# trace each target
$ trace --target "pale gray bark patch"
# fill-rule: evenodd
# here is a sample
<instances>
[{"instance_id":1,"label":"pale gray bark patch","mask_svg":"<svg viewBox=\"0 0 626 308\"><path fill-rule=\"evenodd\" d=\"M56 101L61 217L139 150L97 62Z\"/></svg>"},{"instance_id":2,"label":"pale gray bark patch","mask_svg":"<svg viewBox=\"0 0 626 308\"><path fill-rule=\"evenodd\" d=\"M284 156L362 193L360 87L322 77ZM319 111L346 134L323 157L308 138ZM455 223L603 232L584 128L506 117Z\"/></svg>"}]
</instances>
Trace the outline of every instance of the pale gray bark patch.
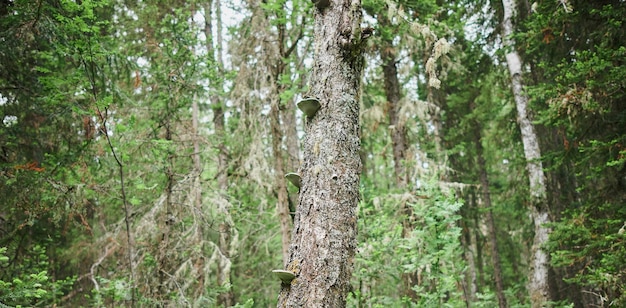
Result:
<instances>
[{"instance_id":1,"label":"pale gray bark patch","mask_svg":"<svg viewBox=\"0 0 626 308\"><path fill-rule=\"evenodd\" d=\"M502 0L504 9L503 28L503 41L509 52L505 55L511 77L512 88L515 100L518 116L518 121L522 137L524 152L527 163L526 167L528 172L531 198L531 214L535 227L535 234L531 251L531 268L528 285L532 307L541 307L548 301L550 296L548 271L549 265L549 259L542 247L547 242L550 231L545 225L550 222L548 210L545 181L545 177L540 159L541 154L537 135L527 112L528 98L525 92L522 77L522 63L521 58L515 49L511 36L514 32L512 20L516 13L516 0Z\"/></svg>"}]
</instances>

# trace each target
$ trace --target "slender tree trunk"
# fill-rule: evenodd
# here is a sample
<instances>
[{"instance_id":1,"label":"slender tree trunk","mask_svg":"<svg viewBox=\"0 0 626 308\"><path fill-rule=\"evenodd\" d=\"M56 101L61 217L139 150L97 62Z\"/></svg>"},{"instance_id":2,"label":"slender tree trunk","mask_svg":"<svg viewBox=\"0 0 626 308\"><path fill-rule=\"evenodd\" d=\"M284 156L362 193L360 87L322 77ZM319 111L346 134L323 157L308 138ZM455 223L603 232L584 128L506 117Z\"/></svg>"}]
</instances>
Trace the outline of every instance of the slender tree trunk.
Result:
<instances>
[{"instance_id":1,"label":"slender tree trunk","mask_svg":"<svg viewBox=\"0 0 626 308\"><path fill-rule=\"evenodd\" d=\"M476 295L478 291L477 284L477 278L476 269L477 267L475 258L476 254L476 249L475 242L472 238L471 227L466 223L464 223L463 228L463 233L461 237L461 242L464 247L464 251L465 259L467 263L467 270L465 274L464 291L465 302L467 307L471 307L473 302L475 302L477 299Z\"/></svg>"},{"instance_id":2,"label":"slender tree trunk","mask_svg":"<svg viewBox=\"0 0 626 308\"><path fill-rule=\"evenodd\" d=\"M192 158L194 170L197 174L197 178L196 179L199 183L201 179L202 167L200 153L200 139L198 122L199 116L199 108L198 103L196 98L194 97L192 104L192 129L193 143L194 153L192 154ZM193 200L195 208L199 210L201 209L202 201L202 190L200 185L193 191L195 192Z\"/></svg>"},{"instance_id":3,"label":"slender tree trunk","mask_svg":"<svg viewBox=\"0 0 626 308\"><path fill-rule=\"evenodd\" d=\"M475 209L473 215L471 215L471 219L475 227L470 229L470 243L475 254L475 268L477 281L476 282L476 290L479 294L485 284L484 273L483 246L482 234L481 229L482 229L482 225L481 221L477 212L478 206L478 198L476 195L476 191L472 190L469 195L468 201L471 205L469 206L474 209Z\"/></svg>"},{"instance_id":4,"label":"slender tree trunk","mask_svg":"<svg viewBox=\"0 0 626 308\"><path fill-rule=\"evenodd\" d=\"M478 164L478 169L484 205L487 210L486 213L486 221L488 229L491 252L491 259L494 271L494 277L497 297L500 308L504 308L508 306L506 300L503 283L501 265L497 242L497 231L493 217L492 206L490 194L489 182L487 173L486 164L483 154L483 149L481 141L481 126L475 122L473 126L474 128L474 141L476 148L476 152Z\"/></svg>"},{"instance_id":5,"label":"slender tree trunk","mask_svg":"<svg viewBox=\"0 0 626 308\"><path fill-rule=\"evenodd\" d=\"M521 57L515 49L515 45L511 37L514 32L513 19L516 14L516 0L503 0L504 13L503 22L503 42L508 51L506 58L511 78L511 82L518 115L518 123L520 127L530 185L530 212L535 225L534 229L535 233L530 257L531 267L528 285L532 307L542 307L550 298L549 269L548 256L542 247L547 242L550 231L546 224L550 222L546 190L545 177L540 159L541 155L537 135L527 112L528 98L524 91L522 76L522 64Z\"/></svg>"},{"instance_id":6,"label":"slender tree trunk","mask_svg":"<svg viewBox=\"0 0 626 308\"><path fill-rule=\"evenodd\" d=\"M272 146L275 162L275 189L277 193L277 200L276 209L280 220L282 239L282 252L284 265L286 265L289 257L289 247L292 228L292 221L290 213L290 203L295 203L295 196L290 200L287 188L287 182L285 178L286 168L291 172L295 170L298 155L297 142L297 134L295 124L294 104L290 102L282 105L280 95L287 87L280 82L288 66L287 60L295 49L296 45L302 36L302 29L300 35L292 40L291 46L285 46L288 33L285 24L281 22L277 26L277 41L271 44L277 48L266 47L270 56L265 60L268 71L272 73L273 85L273 97L270 108L270 122L272 137ZM286 134L287 155L284 155L283 140ZM281 7L279 15L287 14ZM281 117L285 120L281 124Z\"/></svg>"},{"instance_id":7,"label":"slender tree trunk","mask_svg":"<svg viewBox=\"0 0 626 308\"><path fill-rule=\"evenodd\" d=\"M193 210L199 213L203 213L202 188L202 170L203 170L200 152L200 144L199 121L200 114L198 101L194 94L192 105L192 133L194 153L192 154L194 180L193 187ZM195 288L199 294L203 294L206 289L206 284L205 275L198 275L198 282ZM202 224L198 224L198 234L200 238L196 239L202 242L203 251L205 251L206 246L205 233L205 226ZM197 261L198 268L203 268L206 261L205 258L199 258Z\"/></svg>"},{"instance_id":8,"label":"slender tree trunk","mask_svg":"<svg viewBox=\"0 0 626 308\"><path fill-rule=\"evenodd\" d=\"M161 220L161 240L159 244L159 253L158 257L159 265L159 283L158 294L154 294L162 300L166 299L162 297L171 291L167 284L168 279L167 274L172 267L169 256L166 254L170 245L170 237L172 234L171 225L175 216L174 213L175 206L172 201L173 195L173 188L175 184L174 173L174 159L173 150L167 154L167 167L165 173L167 179L166 186L165 212ZM174 103L175 98L170 96L169 100L166 105L166 111L164 127L165 129L165 140L172 141L172 127L169 106Z\"/></svg>"},{"instance_id":9,"label":"slender tree trunk","mask_svg":"<svg viewBox=\"0 0 626 308\"><path fill-rule=\"evenodd\" d=\"M211 96L212 109L214 114L213 121L215 129L215 134L219 136L220 139L224 140L225 134L225 127L224 106L218 93L223 90L222 82L218 82L211 87L213 92ZM218 50L218 54L216 57L213 45L211 10L210 10L212 1L208 1L207 6L208 16L206 20L205 34L207 38L207 47L209 58L213 59L214 64L217 68L218 74L223 70L223 62L221 54L221 50ZM228 156L226 146L223 141L221 142L218 149L218 167L217 180L218 186L222 192L225 192L228 187ZM220 17L220 5L219 0L216 3L217 8L218 24L221 24ZM220 30L218 25L218 42L217 45L221 45Z\"/></svg>"},{"instance_id":10,"label":"slender tree trunk","mask_svg":"<svg viewBox=\"0 0 626 308\"><path fill-rule=\"evenodd\" d=\"M400 101L402 96L400 83L398 77L396 53L392 40L383 38L379 47L378 46L382 60L382 67L384 83L384 89L387 102L386 110L389 118L389 127L392 143L393 158L396 186L401 189L406 188L408 184L408 173L406 167L406 153L407 149L406 128L400 120ZM413 300L417 300L419 295L412 289L417 283L417 276L415 272L402 273L402 293ZM409 206L404 202L400 205L402 213L406 216L402 223L403 228L402 233L403 237L408 237L413 229L410 219L412 212ZM378 14L378 23L381 28L390 28L392 26L386 14Z\"/></svg>"},{"instance_id":11,"label":"slender tree trunk","mask_svg":"<svg viewBox=\"0 0 626 308\"><path fill-rule=\"evenodd\" d=\"M289 257L289 251L290 237L292 229L292 223L290 215L289 202L285 176L283 152L282 147L282 132L280 123L279 108L280 102L279 93L275 93L275 98L272 100L270 108L270 122L272 137L272 148L274 155L275 187L277 194L277 200L276 209L279 217L281 228L283 262L285 266Z\"/></svg>"},{"instance_id":12,"label":"slender tree trunk","mask_svg":"<svg viewBox=\"0 0 626 308\"><path fill-rule=\"evenodd\" d=\"M300 149L297 129L296 106L293 102L289 102L282 106L280 115L281 115L282 124L286 149L286 172L294 172L300 169ZM294 69L296 71L301 70L302 60L298 53L298 48L293 48L289 47L288 51L297 63ZM288 193L290 215L295 212L298 201L298 193ZM299 39L292 40L294 47L303 36L305 24L303 23L299 25L300 29ZM304 88L304 84L305 78L300 78L302 84L299 85L300 88ZM283 58L287 58L291 56L284 51L285 55ZM306 50L311 50L307 46Z\"/></svg>"},{"instance_id":13,"label":"slender tree trunk","mask_svg":"<svg viewBox=\"0 0 626 308\"><path fill-rule=\"evenodd\" d=\"M399 119L401 93L400 90L400 84L398 78L397 63L394 47L391 41L384 40L381 49L381 54L383 61L382 65L384 80L384 88L387 101L387 108L389 119L389 124L392 142L394 163L394 169L396 177L396 184L401 188L406 187L408 180L408 176L405 165L407 144L406 139L406 129ZM379 20L385 19L384 14L380 14ZM382 22L380 27L390 26Z\"/></svg>"},{"instance_id":14,"label":"slender tree trunk","mask_svg":"<svg viewBox=\"0 0 626 308\"><path fill-rule=\"evenodd\" d=\"M297 277L289 283L283 283L277 307L345 307L347 294L351 288L350 283L356 247L357 207L359 192L361 165L359 154L360 143L359 132L359 100L358 95L363 64L360 23L362 14L360 0L334 0L325 8L315 8L315 56L310 95L319 99L321 107L308 121L304 146L304 160L301 170L302 184L287 270L293 271Z\"/></svg>"},{"instance_id":15,"label":"slender tree trunk","mask_svg":"<svg viewBox=\"0 0 626 308\"><path fill-rule=\"evenodd\" d=\"M287 150L287 154L285 166L286 172L294 172L299 169L300 164L299 147L296 124L295 105L293 102L289 102L285 106L281 113L280 113L282 121L282 127L284 128L285 144ZM290 217L296 210L296 206L298 202L298 193L288 193L288 204ZM290 239L293 221L291 221L289 232L286 238ZM286 262L289 259L287 254L283 260Z\"/></svg>"},{"instance_id":16,"label":"slender tree trunk","mask_svg":"<svg viewBox=\"0 0 626 308\"><path fill-rule=\"evenodd\" d=\"M300 164L299 147L296 124L295 108L295 104L292 103L285 106L281 113L281 117L285 135L285 143L287 151L287 157L286 166L287 170L291 172L298 170Z\"/></svg>"},{"instance_id":17,"label":"slender tree trunk","mask_svg":"<svg viewBox=\"0 0 626 308\"><path fill-rule=\"evenodd\" d=\"M299 169L300 163L300 151L297 133L295 110L295 104L291 102L285 105L284 108L280 114L282 121L282 127L284 128L285 144L287 151L286 164L285 162L287 172L294 172ZM290 193L288 197L290 216L291 212L295 212L298 201L298 193ZM289 238L291 234L289 232L288 237ZM284 259L286 262L287 258Z\"/></svg>"},{"instance_id":18,"label":"slender tree trunk","mask_svg":"<svg viewBox=\"0 0 626 308\"><path fill-rule=\"evenodd\" d=\"M194 177L192 186L193 202L193 206L192 210L198 213L203 213L202 190L202 174L203 168L201 158L201 154L199 126L200 110L197 96L194 94L192 101L192 128L193 152L192 156L193 168L193 173ZM201 273L197 275L198 281L195 287L196 292L194 293L198 296L205 293L206 289L205 273ZM202 251L207 251L207 243L205 235L205 229L204 225L200 223L198 226L198 233L199 237L197 240L202 243ZM196 262L198 268L204 269L206 258L199 258ZM196 8L194 5L192 8L191 16L195 16L196 12Z\"/></svg>"},{"instance_id":19,"label":"slender tree trunk","mask_svg":"<svg viewBox=\"0 0 626 308\"><path fill-rule=\"evenodd\" d=\"M390 129L392 142L394 162L394 168L396 179L396 184L401 188L407 187L408 182L408 174L405 167L407 145L406 138L406 129L399 119L400 100L401 96L400 91L400 86L397 74L397 69L395 57L384 59L383 70L385 87L384 87L387 100Z\"/></svg>"},{"instance_id":20,"label":"slender tree trunk","mask_svg":"<svg viewBox=\"0 0 626 308\"><path fill-rule=\"evenodd\" d=\"M218 212L222 215L223 221L218 225L219 237L219 242L217 246L220 251L217 269L217 284L220 286L226 286L230 285L232 264L231 257L232 253L237 250L236 243L237 232L235 232L229 210L228 202L221 202L218 206ZM222 90L222 82L216 81L220 78L215 78L211 87L212 92L210 96L212 106L215 134L221 142L218 144L217 179L220 194L226 194L228 187L228 157L225 142L225 124L224 107L219 95ZM216 77L223 66L221 51L218 51L218 56L215 55L215 48L213 47L212 16L212 0L205 2L205 28L206 44L208 56L211 60ZM235 305L235 297L232 288L228 287L226 291L218 295L217 302L219 306L229 307ZM220 24L220 5L219 0L216 3L217 10L216 14L218 19L216 23ZM218 41L219 37L220 29L218 29ZM221 45L221 39L217 45Z\"/></svg>"},{"instance_id":21,"label":"slender tree trunk","mask_svg":"<svg viewBox=\"0 0 626 308\"><path fill-rule=\"evenodd\" d=\"M291 102L286 102L280 108L280 118L282 121L282 125L284 136L285 145L287 150L286 154L286 167L289 172L298 170L300 162L298 137L296 123L295 105ZM287 67L290 56L295 61L300 61L296 48L298 43L304 35L304 29L305 25L303 21L302 24L297 25L299 29L297 37L291 37L291 46L286 46L288 33L284 24L279 25L279 53L281 65L278 67L280 68L275 77L275 84L280 92L284 91L285 85L280 85L279 80ZM283 6L282 10L287 10Z\"/></svg>"}]
</instances>

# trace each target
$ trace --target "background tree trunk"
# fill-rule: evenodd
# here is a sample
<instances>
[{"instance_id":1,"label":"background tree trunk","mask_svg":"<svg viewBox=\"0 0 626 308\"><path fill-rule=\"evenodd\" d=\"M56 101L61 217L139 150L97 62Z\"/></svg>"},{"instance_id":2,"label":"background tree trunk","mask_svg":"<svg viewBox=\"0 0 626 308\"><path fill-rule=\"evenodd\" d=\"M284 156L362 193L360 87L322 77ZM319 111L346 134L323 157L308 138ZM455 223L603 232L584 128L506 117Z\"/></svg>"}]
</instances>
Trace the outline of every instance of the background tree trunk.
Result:
<instances>
[{"instance_id":1,"label":"background tree trunk","mask_svg":"<svg viewBox=\"0 0 626 308\"><path fill-rule=\"evenodd\" d=\"M497 238L497 231L493 216L492 206L488 176L487 171L487 165L484 157L481 136L481 127L479 123L475 122L473 126L474 130L474 141L476 149L476 156L478 163L478 170L481 189L483 198L482 199L486 212L486 221L488 229L491 252L491 259L493 267L493 272L495 283L495 289L498 302L500 308L504 308L508 306L504 292L503 280L502 273L500 256L498 251Z\"/></svg>"},{"instance_id":2,"label":"background tree trunk","mask_svg":"<svg viewBox=\"0 0 626 308\"><path fill-rule=\"evenodd\" d=\"M292 229L292 223L290 215L288 193L286 185L284 161L283 157L282 142L283 136L280 124L279 108L280 100L278 93L275 93L275 98L272 100L270 108L270 123L272 135L272 150L274 154L275 188L277 196L277 200L276 209L280 220L281 232L283 264L286 264L289 256L288 252L289 250L290 236Z\"/></svg>"},{"instance_id":3,"label":"background tree trunk","mask_svg":"<svg viewBox=\"0 0 626 308\"><path fill-rule=\"evenodd\" d=\"M470 227L466 222L463 226L463 233L460 238L462 244L464 248L464 256L467 263L467 270L465 273L464 286L464 297L467 307L471 307L471 303L476 302L478 290L477 275L476 252L475 240L473 240L472 233L469 228ZM470 205L469 201L465 205Z\"/></svg>"},{"instance_id":4,"label":"background tree trunk","mask_svg":"<svg viewBox=\"0 0 626 308\"><path fill-rule=\"evenodd\" d=\"M393 148L394 168L396 179L396 184L403 189L408 183L408 174L406 171L405 163L407 146L406 137L406 129L400 119L400 101L402 96L398 76L396 53L392 41L383 38L383 43L380 47L380 53L383 61L382 66L384 81L384 89L387 102L387 109L389 121L389 125ZM391 26L385 14L380 14L378 20L381 27L391 27Z\"/></svg>"},{"instance_id":5,"label":"background tree trunk","mask_svg":"<svg viewBox=\"0 0 626 308\"><path fill-rule=\"evenodd\" d=\"M504 13L503 22L503 42L508 51L506 58L511 78L511 83L516 105L518 123L520 127L530 185L530 211L535 226L534 229L535 233L531 250L530 264L531 270L529 276L528 287L532 307L541 307L550 300L549 273L549 261L547 253L541 247L547 243L550 230L545 225L550 222L547 200L545 178L541 161L541 154L537 135L527 112L528 98L525 92L522 77L522 66L521 57L515 49L515 45L511 37L514 32L513 19L516 14L516 0L503 0Z\"/></svg>"},{"instance_id":6,"label":"background tree trunk","mask_svg":"<svg viewBox=\"0 0 626 308\"><path fill-rule=\"evenodd\" d=\"M345 307L350 284L356 246L357 211L361 166L359 154L360 145L359 128L359 100L358 96L363 65L360 24L362 15L360 0L331 2L329 7L315 10L315 56L310 95L320 100L321 108L313 117L308 119L304 144L304 161L301 169L302 183L290 253L290 258L287 268L296 274L296 278L289 284L283 284L277 307Z\"/></svg>"},{"instance_id":7,"label":"background tree trunk","mask_svg":"<svg viewBox=\"0 0 626 308\"><path fill-rule=\"evenodd\" d=\"M231 280L231 273L232 263L231 256L236 249L237 237L236 229L233 228L232 218L229 212L229 203L225 201L218 204L218 211L224 220L218 225L219 238L218 249L220 249L217 272L217 283L219 286L226 287L227 291L219 294L217 300L218 305L226 307L234 306L235 302L235 294L230 286ZM224 90L219 78L214 78L211 85L211 93L210 97L213 113L213 122L215 130L215 135L222 140L218 146L217 182L219 190L219 194L226 194L228 187L228 157L226 149L225 134L225 125L224 104L220 98L219 93ZM213 72L216 77L218 76L223 67L223 62L220 49L217 54L214 47L212 25L212 9L213 1L209 0L205 5L205 31L208 56L215 68ZM215 4L217 8L216 12L218 25L221 23L220 17L221 13L219 0ZM220 30L218 26L218 46L222 43L219 37Z\"/></svg>"},{"instance_id":8,"label":"background tree trunk","mask_svg":"<svg viewBox=\"0 0 626 308\"><path fill-rule=\"evenodd\" d=\"M270 124L272 135L272 151L274 155L275 187L274 187L277 197L276 209L279 217L281 229L283 265L286 265L289 258L289 247L292 230L292 223L290 203L296 201L296 196L290 198L285 177L286 172L294 172L298 156L296 123L293 101L283 101L281 95L287 88L286 84L280 80L284 74L289 74L289 58L292 52L296 49L298 41L302 38L303 31L301 27L298 36L291 39L291 46L286 46L290 34L287 30L284 22L277 22L277 41L266 44L264 48L268 54L265 60L268 72L270 72L272 81L272 87L270 111ZM281 7L274 12L278 21L285 13L285 8ZM268 16L267 23L272 25L272 21ZM287 148L287 153L282 149Z\"/></svg>"},{"instance_id":9,"label":"background tree trunk","mask_svg":"<svg viewBox=\"0 0 626 308\"><path fill-rule=\"evenodd\" d=\"M396 51L392 40L388 38L384 37L380 39L382 43L379 47L380 55L382 59L382 66L385 96L387 101L385 108L387 112L389 121L389 131L391 136L394 168L395 176L395 184L397 188L402 189L407 188L408 182L408 173L406 167L406 155L407 147L406 128L400 120L400 103L402 95L397 66ZM418 283L416 272L402 273L402 279L403 287L402 294L414 300L419 297L412 287ZM402 223L403 227L402 233L404 237L409 237L412 229L410 218L412 214L411 208L403 201L400 205L402 213L405 217ZM387 28L392 27L387 14L378 14L378 22L380 28Z\"/></svg>"}]
</instances>

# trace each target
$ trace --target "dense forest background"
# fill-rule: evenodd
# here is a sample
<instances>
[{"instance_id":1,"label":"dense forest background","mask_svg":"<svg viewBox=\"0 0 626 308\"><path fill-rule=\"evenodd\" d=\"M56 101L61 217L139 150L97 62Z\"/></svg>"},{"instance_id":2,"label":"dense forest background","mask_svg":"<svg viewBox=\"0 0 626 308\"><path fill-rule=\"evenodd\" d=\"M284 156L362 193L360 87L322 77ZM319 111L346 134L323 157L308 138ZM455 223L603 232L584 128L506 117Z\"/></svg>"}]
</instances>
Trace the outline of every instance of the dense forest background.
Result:
<instances>
[{"instance_id":1,"label":"dense forest background","mask_svg":"<svg viewBox=\"0 0 626 308\"><path fill-rule=\"evenodd\" d=\"M0 303L12 306L274 307L282 284L271 271L285 267L300 190L284 175L299 172L307 119L295 105L310 92L314 53L314 3L308 0L146 0L2 0L0 10ZM357 307L626 307L626 25L626 2L619 0L476 0L363 0L363 27L375 29L367 41L360 93L361 170L357 247L347 306Z\"/></svg>"}]
</instances>

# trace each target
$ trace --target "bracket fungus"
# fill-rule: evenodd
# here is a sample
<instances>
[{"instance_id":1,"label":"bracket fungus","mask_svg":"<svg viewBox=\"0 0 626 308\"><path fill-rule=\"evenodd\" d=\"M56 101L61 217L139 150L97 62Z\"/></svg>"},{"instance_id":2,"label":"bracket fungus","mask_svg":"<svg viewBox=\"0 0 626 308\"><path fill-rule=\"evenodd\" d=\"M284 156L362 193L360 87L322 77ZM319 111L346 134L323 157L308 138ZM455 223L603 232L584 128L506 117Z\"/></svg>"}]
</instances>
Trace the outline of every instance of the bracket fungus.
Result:
<instances>
[{"instance_id":1,"label":"bracket fungus","mask_svg":"<svg viewBox=\"0 0 626 308\"><path fill-rule=\"evenodd\" d=\"M299 174L297 173L287 173L285 176L291 183L299 189L301 186L301 178Z\"/></svg>"},{"instance_id":2,"label":"bracket fungus","mask_svg":"<svg viewBox=\"0 0 626 308\"><path fill-rule=\"evenodd\" d=\"M322 10L330 5L330 0L312 0L312 1L319 10Z\"/></svg>"},{"instance_id":3,"label":"bracket fungus","mask_svg":"<svg viewBox=\"0 0 626 308\"><path fill-rule=\"evenodd\" d=\"M283 283L287 283L288 284L296 277L294 273L290 271L286 270L274 270L272 271L275 275L275 276L279 278Z\"/></svg>"},{"instance_id":4,"label":"bracket fungus","mask_svg":"<svg viewBox=\"0 0 626 308\"><path fill-rule=\"evenodd\" d=\"M298 102L297 106L303 113L307 115L307 117L312 118L320 108L321 106L319 100L316 98L304 98Z\"/></svg>"}]
</instances>

